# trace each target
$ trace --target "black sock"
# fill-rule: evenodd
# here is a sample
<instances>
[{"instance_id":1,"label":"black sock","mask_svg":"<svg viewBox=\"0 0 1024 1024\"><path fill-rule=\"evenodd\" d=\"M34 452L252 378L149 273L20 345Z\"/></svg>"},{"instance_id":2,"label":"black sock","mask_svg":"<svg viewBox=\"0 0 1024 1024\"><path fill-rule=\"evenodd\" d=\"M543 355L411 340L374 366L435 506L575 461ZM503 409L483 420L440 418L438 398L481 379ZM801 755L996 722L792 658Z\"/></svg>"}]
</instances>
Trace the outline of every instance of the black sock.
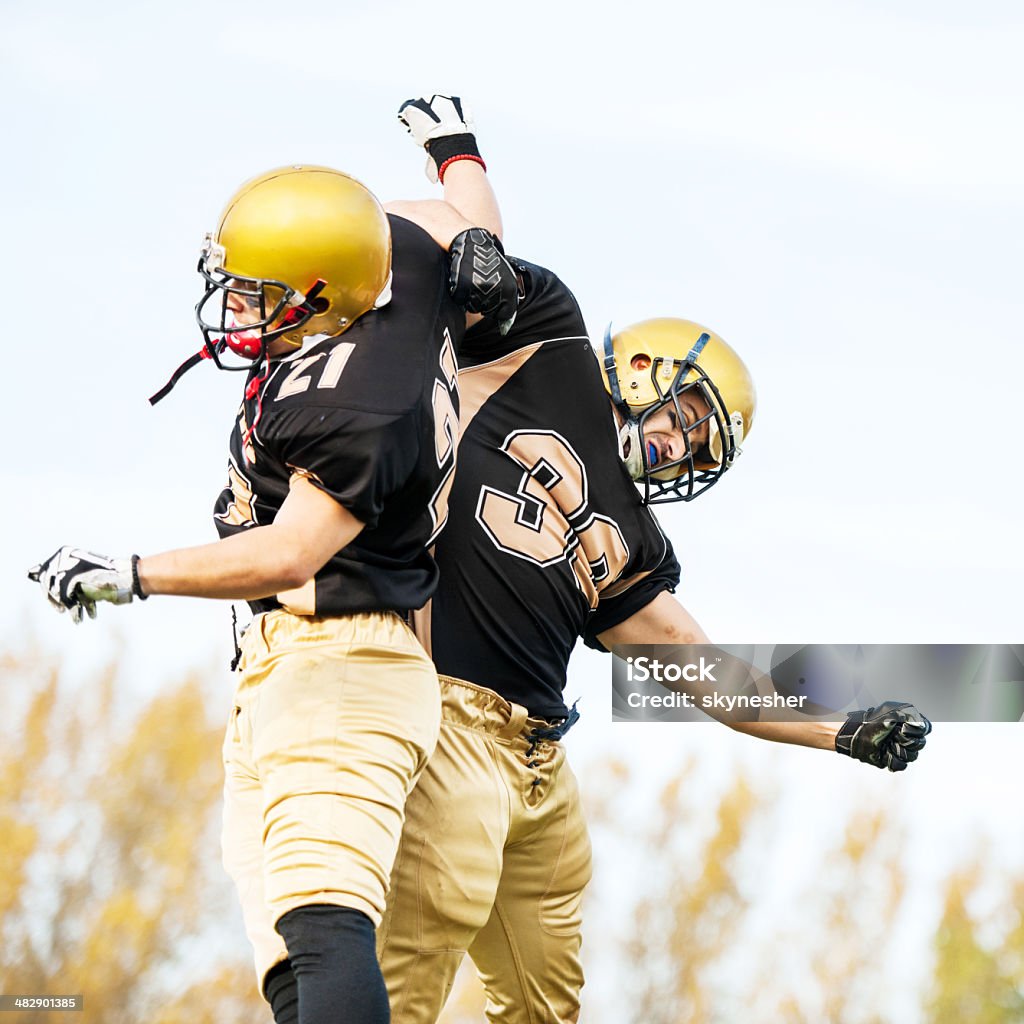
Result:
<instances>
[{"instance_id":1,"label":"black sock","mask_svg":"<svg viewBox=\"0 0 1024 1024\"><path fill-rule=\"evenodd\" d=\"M298 991L296 979L289 960L285 960L275 965L267 974L264 983L264 994L272 1009L275 1024L298 1024Z\"/></svg>"},{"instance_id":2,"label":"black sock","mask_svg":"<svg viewBox=\"0 0 1024 1024\"><path fill-rule=\"evenodd\" d=\"M354 909L330 905L313 905L295 909L282 916L275 926L287 947L298 990L298 1024L389 1024L390 1016L387 994L376 956L374 925L366 915Z\"/></svg>"}]
</instances>

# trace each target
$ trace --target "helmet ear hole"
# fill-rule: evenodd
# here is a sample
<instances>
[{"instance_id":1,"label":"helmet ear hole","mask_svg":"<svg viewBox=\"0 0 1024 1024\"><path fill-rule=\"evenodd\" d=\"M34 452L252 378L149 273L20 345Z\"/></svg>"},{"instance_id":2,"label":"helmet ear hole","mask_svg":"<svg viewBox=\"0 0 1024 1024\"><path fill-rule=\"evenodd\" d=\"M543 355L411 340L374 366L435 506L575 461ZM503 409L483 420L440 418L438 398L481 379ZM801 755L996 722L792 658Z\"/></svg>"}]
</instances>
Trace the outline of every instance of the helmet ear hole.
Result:
<instances>
[{"instance_id":1,"label":"helmet ear hole","mask_svg":"<svg viewBox=\"0 0 1024 1024\"><path fill-rule=\"evenodd\" d=\"M650 356L642 353L638 353L631 358L630 365L633 370L640 371L646 370L650 368L652 361Z\"/></svg>"},{"instance_id":2,"label":"helmet ear hole","mask_svg":"<svg viewBox=\"0 0 1024 1024\"><path fill-rule=\"evenodd\" d=\"M310 303L314 311L314 315L321 315L327 312L331 305L330 300L322 296L318 296L311 300Z\"/></svg>"}]
</instances>

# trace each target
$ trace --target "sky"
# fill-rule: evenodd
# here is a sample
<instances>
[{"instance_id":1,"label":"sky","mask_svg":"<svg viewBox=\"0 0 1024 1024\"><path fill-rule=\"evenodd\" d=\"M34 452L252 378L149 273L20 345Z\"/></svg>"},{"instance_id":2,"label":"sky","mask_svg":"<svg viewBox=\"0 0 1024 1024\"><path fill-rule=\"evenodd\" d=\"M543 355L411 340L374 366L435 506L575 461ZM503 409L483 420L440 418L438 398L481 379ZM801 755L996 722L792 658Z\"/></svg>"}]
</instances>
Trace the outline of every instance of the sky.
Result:
<instances>
[{"instance_id":1,"label":"sky","mask_svg":"<svg viewBox=\"0 0 1024 1024\"><path fill-rule=\"evenodd\" d=\"M1024 139L1018 125L1024 90L1024 14L1017 3L896 0L593 4L306 3L295 10L268 3L1 3L0 94L7 139L0 184L9 357L0 426L8 439L0 642L13 648L34 640L64 655L80 674L117 652L142 692L154 691L186 665L222 672L227 707L230 628L226 606L167 598L113 610L78 628L52 614L22 574L64 542L117 556L210 541L210 508L225 479L226 443L241 384L204 364L154 410L145 400L199 343L192 310L201 290L194 263L224 201L245 178L287 162L328 163L360 177L383 199L432 196L418 153L393 116L404 98L431 92L460 94L474 111L480 145L503 207L508 251L554 268L575 291L593 334L651 316L679 315L711 326L745 357L759 388L758 416L735 470L704 499L659 514L684 566L679 596L714 640L730 643L1020 642L1023 475L1017 445L1024 352L1021 268L1024 245ZM990 833L1008 863L1024 860L1024 836L1004 812L1024 763L1014 727L940 729L906 778L888 779L814 752L773 748L711 726L613 726L606 711L609 660L581 650L570 667L569 695L584 696L585 718L570 742L580 764L625 745L661 779L678 749L704 751L712 785L741 765L814 778L810 802L825 804L836 790L903 794L922 808L921 847L955 849L958 836ZM984 779L964 778L978 764L963 749L988 749Z\"/></svg>"}]
</instances>

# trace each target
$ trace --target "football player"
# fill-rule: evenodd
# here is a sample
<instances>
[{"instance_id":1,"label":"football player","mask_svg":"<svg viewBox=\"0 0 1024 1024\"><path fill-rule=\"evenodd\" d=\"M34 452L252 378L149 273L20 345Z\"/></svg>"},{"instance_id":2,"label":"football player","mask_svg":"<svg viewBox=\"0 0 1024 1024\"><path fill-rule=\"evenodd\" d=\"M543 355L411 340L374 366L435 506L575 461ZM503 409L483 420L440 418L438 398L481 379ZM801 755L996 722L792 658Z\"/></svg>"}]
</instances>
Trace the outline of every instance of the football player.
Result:
<instances>
[{"instance_id":1,"label":"football player","mask_svg":"<svg viewBox=\"0 0 1024 1024\"><path fill-rule=\"evenodd\" d=\"M683 320L651 320L609 336L595 353L573 295L550 270L514 259L522 291L514 326L504 337L491 321L468 329L460 353L460 463L449 500L449 524L434 547L442 578L433 599L413 620L441 675L442 721L439 744L406 804L406 819L378 944L395 1024L427 1024L438 1018L464 954L472 956L488 993L488 1020L505 1024L576 1022L583 976L579 956L582 894L590 875L590 849L575 782L560 741L578 717L562 699L570 654L580 635L594 648L627 643L702 643L708 638L673 595L680 567L648 504L694 498L718 482L734 463L754 417L755 395L749 373L735 352L715 333ZM437 96L405 103L399 116L430 157L427 170L439 171L448 203L394 204L394 208L440 234L453 214L497 231L501 229L470 124L456 98ZM895 704L852 716L848 724L729 723L768 738L839 751L896 771L918 756L928 724L914 708ZM285 995L291 972L281 943L276 957L257 965L271 976L277 1024L291 1022Z\"/></svg>"},{"instance_id":2,"label":"football player","mask_svg":"<svg viewBox=\"0 0 1024 1024\"><path fill-rule=\"evenodd\" d=\"M351 1022L381 1024L389 1014L374 944L409 792L437 740L439 700L436 671L405 620L434 590L438 571L426 547L442 526L456 457L458 402L455 351L465 327L465 312L449 296L447 255L420 227L386 212L362 184L328 167L292 166L270 172L243 185L229 202L198 263L206 289L196 311L205 340L201 355L227 368L233 355L248 372L242 401L230 437L227 485L214 507L219 542L140 558L111 559L66 546L29 572L53 606L79 620L103 601L122 604L160 594L248 600L256 616L241 642L238 684L224 743L227 794L222 846L228 871L239 878L258 877L265 904L245 904L286 948L297 979L303 1024L333 1021L342 1003ZM459 240L472 263L472 238ZM500 286L477 304L486 309Z\"/></svg>"},{"instance_id":3,"label":"football player","mask_svg":"<svg viewBox=\"0 0 1024 1024\"><path fill-rule=\"evenodd\" d=\"M577 718L562 697L570 651L579 637L600 650L623 644L710 642L674 595L680 567L649 505L698 497L718 482L734 464L754 419L756 396L750 374L735 351L713 331L681 319L650 320L606 336L595 352L573 295L552 272L514 259L523 292L513 330L503 340L488 322L469 329L460 352L461 443L448 527L434 550L442 573L438 591L414 622L441 676L443 709L440 743L407 803L407 817L378 944L395 1024L426 1024L437 1020L464 952L471 954L488 994L487 1019L504 1024L576 1022L583 979L579 956L581 895L590 875L590 849L577 791L560 739ZM852 714L847 723L728 722L754 735L847 754L879 767L900 770L919 755L929 725L915 708L890 701L879 709ZM475 155L467 123L458 124L443 96L406 103L402 119L432 157L451 161L460 144ZM448 202L475 223L501 227L465 183L484 169L472 159L443 180Z\"/></svg>"}]
</instances>

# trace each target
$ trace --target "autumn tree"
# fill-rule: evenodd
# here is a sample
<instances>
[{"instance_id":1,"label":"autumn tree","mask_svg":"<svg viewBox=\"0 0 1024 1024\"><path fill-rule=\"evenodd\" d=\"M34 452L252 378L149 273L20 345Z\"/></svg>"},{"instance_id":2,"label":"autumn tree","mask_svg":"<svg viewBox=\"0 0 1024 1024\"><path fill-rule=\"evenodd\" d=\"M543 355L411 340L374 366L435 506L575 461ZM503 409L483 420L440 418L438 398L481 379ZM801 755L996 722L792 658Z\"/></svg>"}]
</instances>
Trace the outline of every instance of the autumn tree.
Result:
<instances>
[{"instance_id":1,"label":"autumn tree","mask_svg":"<svg viewBox=\"0 0 1024 1024\"><path fill-rule=\"evenodd\" d=\"M0 992L84 995L84 1020L101 1024L267 1021L267 1009L256 992L244 937L222 927L231 887L219 863L220 727L209 719L202 685L192 677L144 703L112 668L79 685L69 685L60 668L36 653L2 657L5 714L0 761ZM21 1021L52 1020L52 1013L26 1013Z\"/></svg>"},{"instance_id":2,"label":"autumn tree","mask_svg":"<svg viewBox=\"0 0 1024 1024\"><path fill-rule=\"evenodd\" d=\"M957 871L947 882L941 921L933 942L936 957L934 979L928 1002L928 1020L934 1024L1020 1024L1024 1019L1024 920L1021 915L1021 899L1024 895L1024 877L1009 887L1013 897L1002 907L1009 911L1009 927L1001 926L999 913L980 914L971 910L972 899L985 887L987 873L981 863L976 862Z\"/></svg>"}]
</instances>

